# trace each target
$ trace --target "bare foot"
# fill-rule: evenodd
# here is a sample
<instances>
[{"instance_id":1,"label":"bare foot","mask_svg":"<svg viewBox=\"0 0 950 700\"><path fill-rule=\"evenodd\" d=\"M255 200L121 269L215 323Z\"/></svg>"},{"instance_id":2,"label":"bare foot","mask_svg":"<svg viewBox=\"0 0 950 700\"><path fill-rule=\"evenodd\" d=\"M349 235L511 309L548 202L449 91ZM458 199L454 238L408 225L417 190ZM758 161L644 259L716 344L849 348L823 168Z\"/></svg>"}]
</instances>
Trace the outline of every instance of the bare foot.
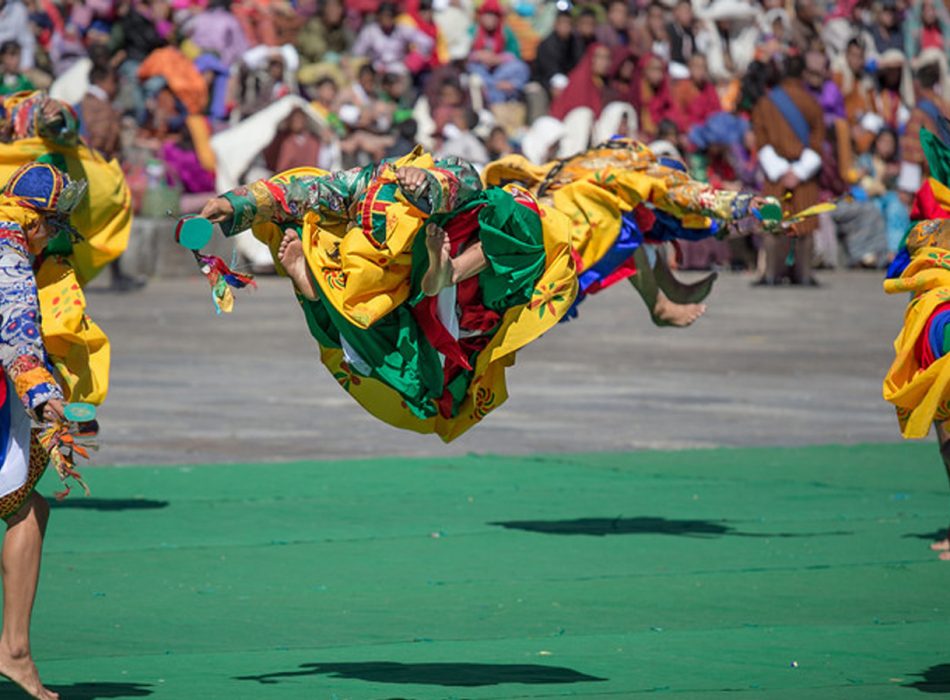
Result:
<instances>
[{"instance_id":1,"label":"bare foot","mask_svg":"<svg viewBox=\"0 0 950 700\"><path fill-rule=\"evenodd\" d=\"M452 285L453 269L450 252L450 242L446 233L443 229L433 224L429 224L426 229L426 243L429 259L429 267L421 283L423 292L428 296L435 296L443 289Z\"/></svg>"},{"instance_id":2,"label":"bare foot","mask_svg":"<svg viewBox=\"0 0 950 700\"><path fill-rule=\"evenodd\" d=\"M933 542L930 546L931 550L939 552L946 552L950 551L950 538L946 538Z\"/></svg>"},{"instance_id":3,"label":"bare foot","mask_svg":"<svg viewBox=\"0 0 950 700\"><path fill-rule=\"evenodd\" d=\"M0 648L0 675L4 676L19 686L31 697L40 700L59 700L59 695L42 685L35 664L29 654L17 655L12 654L6 649Z\"/></svg>"},{"instance_id":4,"label":"bare foot","mask_svg":"<svg viewBox=\"0 0 950 700\"><path fill-rule=\"evenodd\" d=\"M660 321L676 327L686 327L693 323L706 312L706 304L680 304L673 302L663 294L659 292L654 309L654 317Z\"/></svg>"},{"instance_id":5,"label":"bare foot","mask_svg":"<svg viewBox=\"0 0 950 700\"><path fill-rule=\"evenodd\" d=\"M304 297L310 300L316 300L317 295L309 275L307 264L302 248L302 244L296 233L291 230L287 230L280 244L278 252L278 258L297 289Z\"/></svg>"},{"instance_id":6,"label":"bare foot","mask_svg":"<svg viewBox=\"0 0 950 700\"><path fill-rule=\"evenodd\" d=\"M944 551L946 552L941 552L938 558L943 561L950 561L950 551Z\"/></svg>"}]
</instances>

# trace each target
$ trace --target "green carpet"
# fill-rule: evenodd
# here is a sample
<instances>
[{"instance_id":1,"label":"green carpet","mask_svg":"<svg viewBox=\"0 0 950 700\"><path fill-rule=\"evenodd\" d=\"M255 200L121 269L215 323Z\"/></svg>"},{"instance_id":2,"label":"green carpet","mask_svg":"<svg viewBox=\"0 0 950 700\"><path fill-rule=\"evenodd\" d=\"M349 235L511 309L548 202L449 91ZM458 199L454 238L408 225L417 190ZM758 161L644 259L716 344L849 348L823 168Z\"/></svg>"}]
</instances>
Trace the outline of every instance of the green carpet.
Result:
<instances>
[{"instance_id":1,"label":"green carpet","mask_svg":"<svg viewBox=\"0 0 950 700\"><path fill-rule=\"evenodd\" d=\"M93 497L72 496L53 510L34 628L34 647L43 678L67 698L248 699L623 698L658 693L717 698L726 690L777 698L912 698L921 692L950 692L950 564L937 561L927 547L929 538L950 519L947 483L934 444L921 444L510 457L497 456L195 467L86 469ZM0 686L0 698L20 697L8 686ZM57 486L49 474L41 489L51 494Z\"/></svg>"}]
</instances>

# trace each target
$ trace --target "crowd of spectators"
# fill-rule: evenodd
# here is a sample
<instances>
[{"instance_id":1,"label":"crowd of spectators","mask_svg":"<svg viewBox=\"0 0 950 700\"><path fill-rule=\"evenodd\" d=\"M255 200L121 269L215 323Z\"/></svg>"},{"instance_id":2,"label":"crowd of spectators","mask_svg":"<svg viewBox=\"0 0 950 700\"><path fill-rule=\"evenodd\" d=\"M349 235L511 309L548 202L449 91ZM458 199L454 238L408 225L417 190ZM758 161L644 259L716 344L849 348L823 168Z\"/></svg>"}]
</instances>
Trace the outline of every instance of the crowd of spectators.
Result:
<instances>
[{"instance_id":1,"label":"crowd of spectators","mask_svg":"<svg viewBox=\"0 0 950 700\"><path fill-rule=\"evenodd\" d=\"M337 170L405 153L418 142L440 156L456 155L479 164L516 151L539 163L618 135L633 136L686 163L693 176L718 186L839 200L842 205L808 225L818 228L796 255L818 264L881 267L894 255L907 224L910 199L928 172L918 133L923 125L948 142L950 15L944 0L647 0L335 0L0 0L0 94L40 88L76 106L88 143L123 163L140 209L147 214L196 209L207 194L263 174L305 165ZM701 244L688 249L682 264L699 267L742 263L749 251L743 242ZM810 271L763 268L763 280L811 283Z\"/></svg>"}]
</instances>

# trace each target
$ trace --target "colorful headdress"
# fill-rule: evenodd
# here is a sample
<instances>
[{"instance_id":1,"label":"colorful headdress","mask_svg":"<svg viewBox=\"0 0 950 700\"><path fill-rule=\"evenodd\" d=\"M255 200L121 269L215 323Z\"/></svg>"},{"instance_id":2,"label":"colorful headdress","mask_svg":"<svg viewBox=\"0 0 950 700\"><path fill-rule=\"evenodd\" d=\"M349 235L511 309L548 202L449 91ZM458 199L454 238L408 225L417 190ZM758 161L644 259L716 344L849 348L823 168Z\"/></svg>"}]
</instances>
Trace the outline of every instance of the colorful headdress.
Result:
<instances>
[{"instance_id":1,"label":"colorful headdress","mask_svg":"<svg viewBox=\"0 0 950 700\"><path fill-rule=\"evenodd\" d=\"M34 210L44 215L48 224L57 232L66 231L74 241L82 239L78 232L69 222L69 218L87 192L87 182L83 180L71 180L63 171L48 163L32 162L23 165L12 174L3 189L2 194L17 201L20 205Z\"/></svg>"}]
</instances>

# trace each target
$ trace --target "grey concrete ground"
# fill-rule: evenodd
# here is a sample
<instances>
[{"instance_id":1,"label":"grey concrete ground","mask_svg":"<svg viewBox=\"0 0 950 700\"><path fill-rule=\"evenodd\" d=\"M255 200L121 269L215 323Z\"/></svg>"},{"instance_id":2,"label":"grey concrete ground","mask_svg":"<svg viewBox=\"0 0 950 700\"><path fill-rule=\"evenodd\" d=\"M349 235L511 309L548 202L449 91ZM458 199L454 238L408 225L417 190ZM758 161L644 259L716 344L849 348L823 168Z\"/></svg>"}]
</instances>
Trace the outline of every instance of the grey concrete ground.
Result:
<instances>
[{"instance_id":1,"label":"grey concrete ground","mask_svg":"<svg viewBox=\"0 0 950 700\"><path fill-rule=\"evenodd\" d=\"M342 391L323 368L286 281L265 278L256 292L240 293L234 315L215 317L203 279L155 280L144 291L122 296L94 290L89 295L89 309L114 342L111 395L100 413L102 447L97 464L169 464L398 455L434 455L473 452L509 453L674 448L726 445L788 445L899 440L893 412L881 399L880 387L906 300L885 296L877 273L839 272L822 275L822 289L752 289L745 275L725 275L714 290L708 314L689 330L655 329L632 289L624 283L584 303L579 320L563 324L518 355L518 364L509 371L510 401L453 444L391 428L370 417Z\"/></svg>"}]
</instances>

